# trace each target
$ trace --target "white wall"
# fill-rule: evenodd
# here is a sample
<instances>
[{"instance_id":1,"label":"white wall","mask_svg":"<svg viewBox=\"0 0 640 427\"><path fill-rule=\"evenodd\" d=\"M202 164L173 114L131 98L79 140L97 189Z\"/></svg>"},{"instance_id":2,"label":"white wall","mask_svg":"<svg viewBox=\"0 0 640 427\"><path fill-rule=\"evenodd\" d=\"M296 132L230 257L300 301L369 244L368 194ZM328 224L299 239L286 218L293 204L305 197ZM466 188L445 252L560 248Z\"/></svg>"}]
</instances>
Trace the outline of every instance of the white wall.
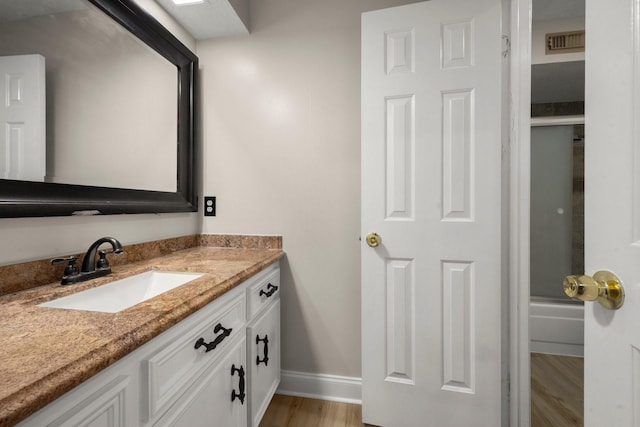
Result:
<instances>
[{"instance_id":1,"label":"white wall","mask_svg":"<svg viewBox=\"0 0 640 427\"><path fill-rule=\"evenodd\" d=\"M32 260L40 259L85 251L91 243L100 237L109 235L117 238L124 244L141 242L199 233L198 213L180 213L178 214L141 215L129 215L86 217L33 218L0 219L0 265L5 265ZM151 0L139 0L140 4L144 7L166 26L190 49L195 50L195 41L161 9ZM132 176L136 175L136 170L129 171Z\"/></svg>"},{"instance_id":2,"label":"white wall","mask_svg":"<svg viewBox=\"0 0 640 427\"><path fill-rule=\"evenodd\" d=\"M202 220L203 233L271 234L283 235L287 257L283 264L283 368L288 370L359 377L360 373L360 114L360 14L365 11L414 2L410 0L255 0L250 2L252 32L250 36L198 43L197 50L201 65L202 103L202 129L204 141L204 194L218 196L218 217ZM111 235L127 244L200 232L198 214L163 214L90 217L0 219L0 265L84 251L98 236ZM151 0L139 0L155 13L164 14ZM186 45L193 49L193 39L181 37ZM185 31L173 23L174 35Z\"/></svg>"},{"instance_id":3,"label":"white wall","mask_svg":"<svg viewBox=\"0 0 640 427\"><path fill-rule=\"evenodd\" d=\"M254 0L250 2L251 34L243 37L198 42L197 53L200 58L204 147L204 195L217 196L218 216L203 221L203 233L253 233L282 235L287 257L283 264L282 279L283 294L282 315L283 351L282 366L285 370L359 377L360 371L360 57L360 14L365 11L414 2L410 0Z\"/></svg>"},{"instance_id":4,"label":"white wall","mask_svg":"<svg viewBox=\"0 0 640 427\"><path fill-rule=\"evenodd\" d=\"M576 18L569 18L550 20L533 21L532 26L532 64L537 64L572 61L584 61L585 57L585 53L581 52L545 55L545 34L550 33L581 30L585 30L585 21L583 16ZM588 35L586 35L587 39L588 44Z\"/></svg>"}]
</instances>

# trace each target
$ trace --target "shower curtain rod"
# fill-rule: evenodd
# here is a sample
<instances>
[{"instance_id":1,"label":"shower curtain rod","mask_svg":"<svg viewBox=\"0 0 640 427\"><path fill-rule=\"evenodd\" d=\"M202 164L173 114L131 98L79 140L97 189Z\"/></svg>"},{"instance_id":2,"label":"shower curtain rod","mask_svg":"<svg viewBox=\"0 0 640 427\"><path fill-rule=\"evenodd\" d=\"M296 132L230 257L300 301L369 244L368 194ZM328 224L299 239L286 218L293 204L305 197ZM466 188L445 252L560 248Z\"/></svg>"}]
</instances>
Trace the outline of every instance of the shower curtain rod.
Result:
<instances>
[{"instance_id":1,"label":"shower curtain rod","mask_svg":"<svg viewBox=\"0 0 640 427\"><path fill-rule=\"evenodd\" d=\"M531 117L531 127L546 126L575 125L578 124L584 124L585 120L584 115L568 115L564 116L535 117Z\"/></svg>"}]
</instances>

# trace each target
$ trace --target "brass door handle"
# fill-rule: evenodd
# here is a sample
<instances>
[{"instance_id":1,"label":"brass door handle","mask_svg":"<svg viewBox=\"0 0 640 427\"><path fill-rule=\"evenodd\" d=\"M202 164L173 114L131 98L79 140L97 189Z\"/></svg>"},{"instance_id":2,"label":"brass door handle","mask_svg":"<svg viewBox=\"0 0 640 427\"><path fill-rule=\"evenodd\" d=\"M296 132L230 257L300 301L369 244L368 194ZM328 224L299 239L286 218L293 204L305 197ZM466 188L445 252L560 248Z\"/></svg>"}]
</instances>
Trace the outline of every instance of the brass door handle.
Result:
<instances>
[{"instance_id":1,"label":"brass door handle","mask_svg":"<svg viewBox=\"0 0 640 427\"><path fill-rule=\"evenodd\" d=\"M621 282L615 274L608 271L598 271L592 277L587 275L579 276L572 275L565 277L563 284L564 290L567 296L585 301L597 301L606 308L614 310L618 309L623 305L625 297L624 288Z\"/></svg>"},{"instance_id":2,"label":"brass door handle","mask_svg":"<svg viewBox=\"0 0 640 427\"><path fill-rule=\"evenodd\" d=\"M382 238L376 233L371 232L367 235L365 239L368 245L373 248L378 247L382 242Z\"/></svg>"}]
</instances>

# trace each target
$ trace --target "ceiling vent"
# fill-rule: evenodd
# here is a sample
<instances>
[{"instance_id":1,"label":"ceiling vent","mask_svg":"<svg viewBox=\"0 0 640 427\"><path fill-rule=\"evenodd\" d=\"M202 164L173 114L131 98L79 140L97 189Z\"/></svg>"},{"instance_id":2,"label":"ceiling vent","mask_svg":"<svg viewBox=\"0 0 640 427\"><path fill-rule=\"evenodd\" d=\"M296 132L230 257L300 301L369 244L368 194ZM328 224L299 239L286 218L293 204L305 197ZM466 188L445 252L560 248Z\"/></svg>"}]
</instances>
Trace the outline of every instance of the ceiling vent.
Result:
<instances>
[{"instance_id":1,"label":"ceiling vent","mask_svg":"<svg viewBox=\"0 0 640 427\"><path fill-rule=\"evenodd\" d=\"M580 52L584 52L585 48L585 30L580 30L578 31L552 33L548 33L545 35L546 43L546 49L545 54L569 53Z\"/></svg>"}]
</instances>

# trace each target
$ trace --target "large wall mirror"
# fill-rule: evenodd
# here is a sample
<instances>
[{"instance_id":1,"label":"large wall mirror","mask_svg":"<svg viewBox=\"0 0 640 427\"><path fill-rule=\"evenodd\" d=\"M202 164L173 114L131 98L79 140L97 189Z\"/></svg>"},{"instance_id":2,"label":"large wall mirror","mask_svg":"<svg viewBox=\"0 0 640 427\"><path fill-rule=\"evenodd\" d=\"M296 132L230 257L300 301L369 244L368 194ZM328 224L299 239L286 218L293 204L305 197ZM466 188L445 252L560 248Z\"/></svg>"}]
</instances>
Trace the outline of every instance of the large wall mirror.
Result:
<instances>
[{"instance_id":1,"label":"large wall mirror","mask_svg":"<svg viewBox=\"0 0 640 427\"><path fill-rule=\"evenodd\" d=\"M194 160L195 74L197 70L197 57L160 24L131 0L20 0L0 3L0 140L0 217L16 217L97 214L187 212L197 210Z\"/></svg>"}]
</instances>

